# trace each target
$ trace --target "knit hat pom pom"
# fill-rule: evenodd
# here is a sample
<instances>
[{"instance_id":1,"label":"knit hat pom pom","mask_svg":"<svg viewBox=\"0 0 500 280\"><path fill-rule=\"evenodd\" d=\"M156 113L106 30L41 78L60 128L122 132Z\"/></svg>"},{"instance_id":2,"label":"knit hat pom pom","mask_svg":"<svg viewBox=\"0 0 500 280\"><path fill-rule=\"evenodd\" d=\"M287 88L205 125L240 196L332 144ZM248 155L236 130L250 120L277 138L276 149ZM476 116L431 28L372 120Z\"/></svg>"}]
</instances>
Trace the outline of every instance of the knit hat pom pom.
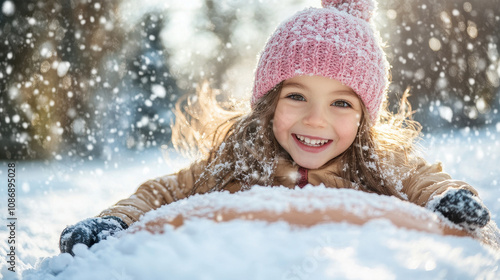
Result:
<instances>
[{"instance_id":1,"label":"knit hat pom pom","mask_svg":"<svg viewBox=\"0 0 500 280\"><path fill-rule=\"evenodd\" d=\"M341 11L344 11L356 17L360 18L364 20L369 21L373 14L375 10L375 4L374 0L322 0L322 6L325 8L334 7Z\"/></svg>"}]
</instances>

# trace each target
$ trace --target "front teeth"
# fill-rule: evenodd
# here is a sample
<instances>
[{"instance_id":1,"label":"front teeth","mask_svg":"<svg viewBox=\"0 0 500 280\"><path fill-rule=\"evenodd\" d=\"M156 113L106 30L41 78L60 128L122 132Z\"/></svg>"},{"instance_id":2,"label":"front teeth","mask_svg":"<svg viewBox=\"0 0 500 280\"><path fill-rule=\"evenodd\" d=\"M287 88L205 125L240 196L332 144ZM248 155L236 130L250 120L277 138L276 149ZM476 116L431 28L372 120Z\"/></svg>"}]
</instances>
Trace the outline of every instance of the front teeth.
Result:
<instances>
[{"instance_id":1,"label":"front teeth","mask_svg":"<svg viewBox=\"0 0 500 280\"><path fill-rule=\"evenodd\" d=\"M296 135L297 138L303 143L310 146L321 146L327 143L330 140L316 140L305 137L300 135Z\"/></svg>"}]
</instances>

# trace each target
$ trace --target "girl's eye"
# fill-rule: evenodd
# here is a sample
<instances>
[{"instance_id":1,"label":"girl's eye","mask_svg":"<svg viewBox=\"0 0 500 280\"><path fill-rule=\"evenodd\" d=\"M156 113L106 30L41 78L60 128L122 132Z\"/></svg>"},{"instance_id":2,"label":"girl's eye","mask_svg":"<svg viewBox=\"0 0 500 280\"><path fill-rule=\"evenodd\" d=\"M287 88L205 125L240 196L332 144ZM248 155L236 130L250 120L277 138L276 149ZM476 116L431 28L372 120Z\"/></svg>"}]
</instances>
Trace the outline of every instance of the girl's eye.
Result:
<instances>
[{"instance_id":1,"label":"girl's eye","mask_svg":"<svg viewBox=\"0 0 500 280\"><path fill-rule=\"evenodd\" d=\"M300 94L294 93L292 93L286 96L286 98L287 98L298 101L305 101L305 98Z\"/></svg>"},{"instance_id":2,"label":"girl's eye","mask_svg":"<svg viewBox=\"0 0 500 280\"><path fill-rule=\"evenodd\" d=\"M351 104L345 101L341 100L337 101L336 101L331 105L338 107L347 108L352 107Z\"/></svg>"}]
</instances>

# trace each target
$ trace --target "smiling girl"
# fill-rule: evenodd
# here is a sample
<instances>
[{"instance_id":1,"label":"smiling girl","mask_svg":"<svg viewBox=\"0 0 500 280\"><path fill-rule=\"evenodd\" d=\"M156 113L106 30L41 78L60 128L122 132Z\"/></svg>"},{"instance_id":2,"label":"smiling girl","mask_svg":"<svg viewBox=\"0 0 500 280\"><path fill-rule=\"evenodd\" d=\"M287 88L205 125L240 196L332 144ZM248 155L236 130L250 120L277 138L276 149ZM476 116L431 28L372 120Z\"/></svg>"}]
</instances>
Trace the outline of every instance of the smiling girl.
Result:
<instances>
[{"instance_id":1,"label":"smiling girl","mask_svg":"<svg viewBox=\"0 0 500 280\"><path fill-rule=\"evenodd\" d=\"M296 164L307 169L317 169L338 156L348 149L356 137L362 114L362 104L352 89L335 80L319 76L297 76L284 81L275 111L273 122L273 133L280 146L289 154Z\"/></svg>"},{"instance_id":2,"label":"smiling girl","mask_svg":"<svg viewBox=\"0 0 500 280\"><path fill-rule=\"evenodd\" d=\"M420 131L420 125L409 118L411 110L404 94L401 103L400 112L394 115L389 112L384 101L388 85L389 66L378 35L369 21L376 7L372 0L322 0L323 8L310 8L299 12L281 24L269 39L261 54L256 70L250 112L237 112L223 109L214 99L209 88L201 88L197 101L187 106L184 114L177 108L177 116L173 131L173 143L181 147L195 147L204 156L189 167L176 173L145 182L130 198L122 200L99 215L68 227L62 233L60 243L61 251L71 253L74 245L79 242L90 246L139 220L142 215L161 206L195 194L224 190L235 192L248 189L254 185L296 187L324 185L329 188L352 188L362 191L394 196L433 210L470 231L485 226L490 219L490 213L477 196L476 190L464 182L454 180L442 170L441 164L429 164L415 153L415 141Z\"/></svg>"}]
</instances>

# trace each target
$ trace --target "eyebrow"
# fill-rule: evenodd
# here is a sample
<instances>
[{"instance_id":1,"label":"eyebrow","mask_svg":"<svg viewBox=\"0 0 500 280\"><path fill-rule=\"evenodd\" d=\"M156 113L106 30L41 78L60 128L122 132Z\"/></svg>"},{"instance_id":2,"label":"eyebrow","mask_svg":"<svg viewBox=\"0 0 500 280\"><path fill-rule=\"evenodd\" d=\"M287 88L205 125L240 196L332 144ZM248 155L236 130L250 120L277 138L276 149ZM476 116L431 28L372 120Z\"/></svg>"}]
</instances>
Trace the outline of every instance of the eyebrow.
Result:
<instances>
[{"instance_id":1,"label":"eyebrow","mask_svg":"<svg viewBox=\"0 0 500 280\"><path fill-rule=\"evenodd\" d=\"M285 82L282 87L282 88L291 87L295 87L300 88L306 90L310 90L308 87L300 83L294 82ZM357 94L351 89L347 89L349 90L340 90L330 91L330 93L338 93L346 95L356 96L357 98Z\"/></svg>"}]
</instances>

